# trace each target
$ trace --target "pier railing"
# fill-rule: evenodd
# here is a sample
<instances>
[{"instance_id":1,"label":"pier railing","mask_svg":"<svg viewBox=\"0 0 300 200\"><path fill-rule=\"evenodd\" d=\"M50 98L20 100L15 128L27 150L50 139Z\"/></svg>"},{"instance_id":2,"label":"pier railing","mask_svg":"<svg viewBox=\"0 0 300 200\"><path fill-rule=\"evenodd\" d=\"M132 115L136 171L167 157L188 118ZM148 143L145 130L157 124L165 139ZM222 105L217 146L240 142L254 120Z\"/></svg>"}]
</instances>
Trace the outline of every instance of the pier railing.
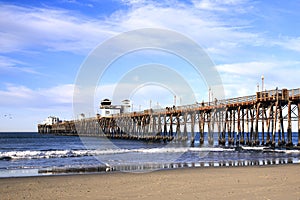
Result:
<instances>
[{"instance_id":1,"label":"pier railing","mask_svg":"<svg viewBox=\"0 0 300 200\"><path fill-rule=\"evenodd\" d=\"M262 91L256 93L256 95L252 95L240 97L225 99L220 99L222 100L215 99L209 102L204 102L192 104L169 107L158 109L150 109L142 111L136 111L128 113L117 114L113 116L119 117L132 116L138 116L148 114L163 114L167 112L189 112L201 108L208 108L212 109L215 107L224 107L232 105L250 104L254 104L258 101L265 101L267 102L272 101L295 100L300 99L300 88L296 89L286 90L288 89L277 90L279 89Z\"/></svg>"}]
</instances>

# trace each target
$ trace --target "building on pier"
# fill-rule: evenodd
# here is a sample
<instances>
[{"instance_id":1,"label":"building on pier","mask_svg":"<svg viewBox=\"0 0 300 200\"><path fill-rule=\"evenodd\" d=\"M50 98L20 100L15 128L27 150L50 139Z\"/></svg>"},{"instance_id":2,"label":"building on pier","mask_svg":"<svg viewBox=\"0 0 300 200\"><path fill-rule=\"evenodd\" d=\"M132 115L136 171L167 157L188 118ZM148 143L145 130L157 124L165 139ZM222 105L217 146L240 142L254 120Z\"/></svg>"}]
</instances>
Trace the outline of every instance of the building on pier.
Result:
<instances>
[{"instance_id":1,"label":"building on pier","mask_svg":"<svg viewBox=\"0 0 300 200\"><path fill-rule=\"evenodd\" d=\"M54 116L50 116L46 118L41 124L50 125L56 124L60 122L59 118Z\"/></svg>"},{"instance_id":2,"label":"building on pier","mask_svg":"<svg viewBox=\"0 0 300 200\"><path fill-rule=\"evenodd\" d=\"M100 107L100 114L99 112L100 117L110 117L115 115L119 115L125 113L129 113L130 111L130 100L127 99L123 100L121 105L112 105L112 104L111 100L107 99L103 99L101 102Z\"/></svg>"}]
</instances>

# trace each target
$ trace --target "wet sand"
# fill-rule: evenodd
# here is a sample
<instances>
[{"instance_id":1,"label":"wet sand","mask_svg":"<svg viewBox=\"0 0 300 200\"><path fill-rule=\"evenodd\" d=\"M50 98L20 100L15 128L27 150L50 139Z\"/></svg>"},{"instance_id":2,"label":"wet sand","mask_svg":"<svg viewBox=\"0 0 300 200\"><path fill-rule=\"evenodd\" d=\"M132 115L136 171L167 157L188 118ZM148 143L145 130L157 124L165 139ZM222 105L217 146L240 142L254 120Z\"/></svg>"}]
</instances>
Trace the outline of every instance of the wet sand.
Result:
<instances>
[{"instance_id":1,"label":"wet sand","mask_svg":"<svg viewBox=\"0 0 300 200\"><path fill-rule=\"evenodd\" d=\"M155 171L146 173L126 173L116 172L104 174L64 175L57 176L14 178L4 178L0 179L0 199L86 199L148 199L154 200L161 199L165 200L172 199L229 199L233 200L248 199L300 199L300 164L292 165L268 166L233 167L211 168L195 168Z\"/></svg>"}]
</instances>

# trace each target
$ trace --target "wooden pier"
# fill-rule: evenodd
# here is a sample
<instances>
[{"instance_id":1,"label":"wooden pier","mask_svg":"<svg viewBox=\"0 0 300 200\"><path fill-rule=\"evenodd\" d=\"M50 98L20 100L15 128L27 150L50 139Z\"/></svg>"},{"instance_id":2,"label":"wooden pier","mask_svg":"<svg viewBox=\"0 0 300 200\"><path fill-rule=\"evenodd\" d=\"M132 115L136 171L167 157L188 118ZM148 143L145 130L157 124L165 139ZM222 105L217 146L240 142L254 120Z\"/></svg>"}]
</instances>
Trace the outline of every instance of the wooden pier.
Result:
<instances>
[{"instance_id":1,"label":"wooden pier","mask_svg":"<svg viewBox=\"0 0 300 200\"><path fill-rule=\"evenodd\" d=\"M182 106L175 106L157 110L151 109L140 112L125 113L106 117L97 116L80 120L72 120L50 125L38 124L38 133L51 133L64 135L101 136L111 138L127 139L151 141L178 142L189 142L194 145L196 138L196 134L200 135L198 138L200 146L206 142L212 146L215 142L216 137L220 145L243 145L256 146L260 145L293 147L295 145L300 146L300 88L289 90L286 89L257 92L256 95L220 100L215 99L213 102L204 102L197 104ZM297 143L293 145L292 130L292 125L297 126L298 134Z\"/></svg>"}]
</instances>

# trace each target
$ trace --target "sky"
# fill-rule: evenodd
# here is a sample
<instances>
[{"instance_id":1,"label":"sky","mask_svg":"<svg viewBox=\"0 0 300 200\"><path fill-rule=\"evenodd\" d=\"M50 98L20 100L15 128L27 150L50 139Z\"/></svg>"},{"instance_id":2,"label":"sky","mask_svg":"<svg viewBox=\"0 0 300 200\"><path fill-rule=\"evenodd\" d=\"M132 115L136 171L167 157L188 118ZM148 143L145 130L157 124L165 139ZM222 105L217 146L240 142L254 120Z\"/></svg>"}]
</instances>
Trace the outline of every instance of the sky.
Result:
<instances>
[{"instance_id":1,"label":"sky","mask_svg":"<svg viewBox=\"0 0 300 200\"><path fill-rule=\"evenodd\" d=\"M0 132L11 131L37 131L36 125L49 116L57 116L64 120L73 119L73 97L76 79L83 63L95 48L111 38L123 33L142 28L156 28L170 30L177 32L196 42L204 50L215 65L223 84L226 98L255 94L258 82L261 86L261 75L265 76L265 89L286 88L291 89L300 87L300 11L300 2L296 0L285 1L277 0L181 0L154 1L150 0L62 0L42 1L20 0L0 1ZM203 80L199 80L189 65L175 56L154 52L146 53L136 52L115 62L99 82L100 92L95 95L95 103L106 97L111 98L111 92L119 80L134 67L151 62L171 66L189 83L195 92L197 101L208 100L208 89ZM130 94L135 109L146 108L151 105L164 106L173 104L173 94L167 89L156 85L152 86L146 85ZM128 66L120 69L121 65ZM177 104L181 103L177 97Z\"/></svg>"}]
</instances>

